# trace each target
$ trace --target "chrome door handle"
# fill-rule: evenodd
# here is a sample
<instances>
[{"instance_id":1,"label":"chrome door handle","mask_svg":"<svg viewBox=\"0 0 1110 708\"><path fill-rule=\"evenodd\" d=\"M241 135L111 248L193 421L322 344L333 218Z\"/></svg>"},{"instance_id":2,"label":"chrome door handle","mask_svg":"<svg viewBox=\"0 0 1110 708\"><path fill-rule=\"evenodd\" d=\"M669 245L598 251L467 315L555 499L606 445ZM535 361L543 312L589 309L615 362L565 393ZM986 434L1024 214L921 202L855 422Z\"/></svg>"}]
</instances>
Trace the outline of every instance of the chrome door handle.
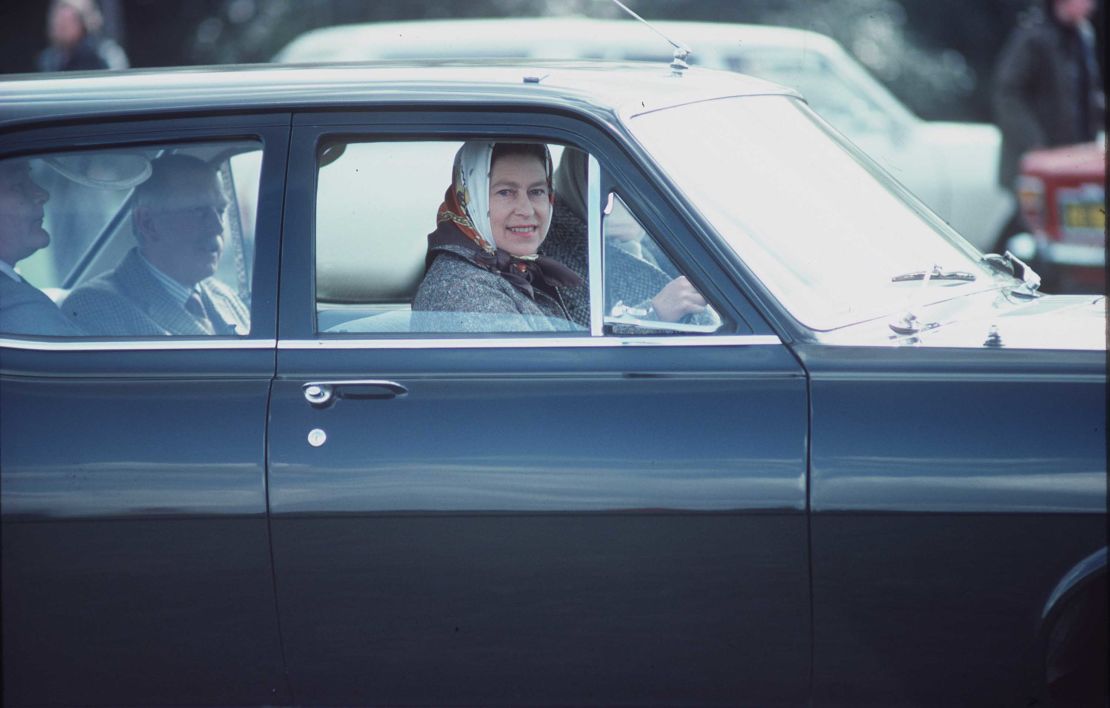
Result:
<instances>
[{"instance_id":1,"label":"chrome door handle","mask_svg":"<svg viewBox=\"0 0 1110 708\"><path fill-rule=\"evenodd\" d=\"M325 407L329 405L337 398L362 399L389 399L405 395L409 391L406 387L396 382L387 380L342 380L340 381L319 381L306 383L302 385L303 394L307 402L315 407Z\"/></svg>"}]
</instances>

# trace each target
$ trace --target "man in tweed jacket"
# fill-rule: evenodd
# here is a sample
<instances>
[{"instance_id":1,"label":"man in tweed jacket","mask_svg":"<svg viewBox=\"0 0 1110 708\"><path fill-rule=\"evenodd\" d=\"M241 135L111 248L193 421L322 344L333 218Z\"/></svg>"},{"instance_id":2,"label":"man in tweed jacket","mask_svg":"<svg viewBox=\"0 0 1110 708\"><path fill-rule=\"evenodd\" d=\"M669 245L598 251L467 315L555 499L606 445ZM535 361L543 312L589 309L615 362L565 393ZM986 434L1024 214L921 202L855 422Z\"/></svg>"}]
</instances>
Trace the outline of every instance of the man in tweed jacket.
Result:
<instances>
[{"instance_id":1,"label":"man in tweed jacket","mask_svg":"<svg viewBox=\"0 0 1110 708\"><path fill-rule=\"evenodd\" d=\"M139 246L131 250L116 268L75 289L63 302L63 310L89 334L135 336L160 335L242 335L249 331L249 310L231 289L213 277L223 250L223 212L228 205L215 170L199 159L182 155L169 155L153 161L151 177L136 189L132 206L132 226Z\"/></svg>"}]
</instances>

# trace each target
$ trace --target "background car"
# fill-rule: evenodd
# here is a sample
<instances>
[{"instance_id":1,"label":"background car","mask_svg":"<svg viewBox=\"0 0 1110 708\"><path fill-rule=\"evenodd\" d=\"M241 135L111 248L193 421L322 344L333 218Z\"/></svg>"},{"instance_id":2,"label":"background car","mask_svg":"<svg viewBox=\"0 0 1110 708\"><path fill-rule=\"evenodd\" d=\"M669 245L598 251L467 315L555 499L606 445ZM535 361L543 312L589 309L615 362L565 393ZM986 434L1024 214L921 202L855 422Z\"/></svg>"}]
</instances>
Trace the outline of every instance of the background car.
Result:
<instances>
[{"instance_id":1,"label":"background car","mask_svg":"<svg viewBox=\"0 0 1110 708\"><path fill-rule=\"evenodd\" d=\"M1023 156L1017 184L1023 221L1029 232L1013 237L1008 247L1021 258L1032 264L1046 280L1045 289L1051 292L1078 292L1105 293L1106 201L1105 196L1106 164L1105 139L1098 142L1033 151Z\"/></svg>"},{"instance_id":2,"label":"background car","mask_svg":"<svg viewBox=\"0 0 1110 708\"><path fill-rule=\"evenodd\" d=\"M135 193L166 159L210 168L229 207L219 213L225 270L214 275L249 304L249 329L196 334L0 332L0 544L4 702L13 705L1022 705L1064 698L1106 703L1106 298L1039 294L1018 261L980 253L788 88L737 73L645 63L480 61L416 65L270 66L21 77L0 82L0 164L17 165L39 184L0 194L0 238L18 221L46 253L72 238L86 249L75 267L25 269L25 288L53 289L65 314L73 291L110 269L135 241ZM573 148L585 157L584 218L568 235L585 253L585 328L547 333L494 324L480 331L421 326L409 315L458 145L465 140L546 144L561 167ZM606 302L619 280L611 238L615 213L643 248L695 287L717 315L711 323L669 323ZM140 194L143 207L188 224L194 208Z\"/></svg>"},{"instance_id":3,"label":"background car","mask_svg":"<svg viewBox=\"0 0 1110 708\"><path fill-rule=\"evenodd\" d=\"M923 121L887 90L835 41L816 32L770 26L695 22L655 22L651 25L694 50L688 62L705 67L726 69L760 77L798 89L819 114L866 151L973 244L985 252L997 251L1015 209L1013 196L996 183L1001 141L997 128L988 124ZM275 55L275 62L298 62L480 58L578 58L582 59L670 61L671 49L655 32L637 21L554 18L539 18L373 23L332 26L303 33Z\"/></svg>"}]
</instances>

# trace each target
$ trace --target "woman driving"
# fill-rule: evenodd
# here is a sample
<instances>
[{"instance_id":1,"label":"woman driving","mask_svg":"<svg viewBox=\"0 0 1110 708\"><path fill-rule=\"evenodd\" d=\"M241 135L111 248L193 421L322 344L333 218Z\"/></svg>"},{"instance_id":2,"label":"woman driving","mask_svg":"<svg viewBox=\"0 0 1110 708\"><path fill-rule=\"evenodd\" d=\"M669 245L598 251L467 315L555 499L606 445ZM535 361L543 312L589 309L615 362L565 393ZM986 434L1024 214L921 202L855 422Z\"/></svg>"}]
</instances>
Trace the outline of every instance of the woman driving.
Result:
<instances>
[{"instance_id":1,"label":"woman driving","mask_svg":"<svg viewBox=\"0 0 1110 708\"><path fill-rule=\"evenodd\" d=\"M551 156L545 144L468 141L456 152L452 182L437 213L437 228L428 237L426 272L413 301L413 328L428 331L476 332L577 330L571 321L559 289L579 287L583 282L574 272L551 257L536 254L550 227L553 202Z\"/></svg>"}]
</instances>

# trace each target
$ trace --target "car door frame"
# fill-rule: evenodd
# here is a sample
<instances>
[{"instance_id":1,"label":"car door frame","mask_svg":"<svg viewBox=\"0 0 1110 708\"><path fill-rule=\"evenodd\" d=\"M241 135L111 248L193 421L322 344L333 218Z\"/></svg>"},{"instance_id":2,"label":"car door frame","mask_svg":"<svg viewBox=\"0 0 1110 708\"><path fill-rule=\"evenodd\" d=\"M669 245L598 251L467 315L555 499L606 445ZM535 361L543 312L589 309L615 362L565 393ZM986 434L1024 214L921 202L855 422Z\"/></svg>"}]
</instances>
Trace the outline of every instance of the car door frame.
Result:
<instances>
[{"instance_id":1,"label":"car door frame","mask_svg":"<svg viewBox=\"0 0 1110 708\"><path fill-rule=\"evenodd\" d=\"M488 495L467 512L449 492L429 492L416 511L385 507L363 514L358 505L375 503L374 489L358 489L360 462L348 460L343 470L314 469L311 455L350 445L350 429L337 412L366 401L337 400L334 408L317 410L305 401L300 388L314 376L378 373L412 390L401 406L427 395L470 396L476 381L509 380L523 398L557 380L582 388L610 386L625 392L677 385L690 399L736 380L750 380L755 391L774 391L765 419L790 418L775 444L790 451L786 469L762 494L751 487L751 503L740 515L706 489L685 500L686 510L660 516L633 493L615 502L616 511L565 495L552 502L541 495L517 500L517 511L493 512L495 524L516 516L570 518L587 511L605 519L696 517L776 527L765 539L791 548L774 562L779 604L761 617L786 621L789 631L763 632L766 663L754 662L740 670L761 671L749 694L800 700L807 696L810 654L806 498L807 409L805 375L796 359L707 246L679 208L659 190L657 179L636 162L634 145L586 118L563 111L539 112L506 106L479 110L369 107L364 111L296 114L293 121L282 261L278 362L270 419L270 502L278 596L295 694L303 701L443 701L447 694L434 692L453 675L451 668L426 678L414 696L403 675L415 671L411 662L391 673L368 647L375 644L375 622L343 616L337 608L359 596L356 612L375 605L374 597L389 580L373 585L363 566L336 567L335 563L360 564L367 544L398 537L349 525L419 519L432 526L444 522L451 541L471 538L463 520L484 518ZM317 336L312 265L317 144L339 136L440 140L489 136L561 142L582 148L608 165L604 188L617 182L630 208L648 225L667 224L659 239L674 260L737 327L736 333L703 337L450 337L417 335ZM513 701L507 687L481 684L472 699L478 702ZM737 670L726 654L716 654L706 675ZM488 490L476 476L462 483L479 496ZM614 681L607 695L615 700L632 685ZM314 438L305 439L316 412L325 417ZM737 696L718 686L712 700L735 700ZM341 665L354 657L365 670L358 675ZM357 415L365 426L376 413L372 406ZM576 377L585 356L596 370ZM555 694L553 700L574 700L586 694ZM545 354L521 364L520 353ZM329 534L347 524L337 543ZM481 352L478 359L460 356L464 351ZM378 400L370 406L398 403Z\"/></svg>"},{"instance_id":2,"label":"car door frame","mask_svg":"<svg viewBox=\"0 0 1110 708\"><path fill-rule=\"evenodd\" d=\"M289 700L272 582L265 474L265 412L275 364L278 268L290 118L288 112L114 116L106 111L75 122L7 128L0 137L0 155L10 157L119 147L241 140L257 141L263 152L257 202L250 333L240 338L47 338L0 334L0 378L3 382L4 668L6 700L52 703L268 703ZM57 431L67 435L63 445L53 436Z\"/></svg>"}]
</instances>

